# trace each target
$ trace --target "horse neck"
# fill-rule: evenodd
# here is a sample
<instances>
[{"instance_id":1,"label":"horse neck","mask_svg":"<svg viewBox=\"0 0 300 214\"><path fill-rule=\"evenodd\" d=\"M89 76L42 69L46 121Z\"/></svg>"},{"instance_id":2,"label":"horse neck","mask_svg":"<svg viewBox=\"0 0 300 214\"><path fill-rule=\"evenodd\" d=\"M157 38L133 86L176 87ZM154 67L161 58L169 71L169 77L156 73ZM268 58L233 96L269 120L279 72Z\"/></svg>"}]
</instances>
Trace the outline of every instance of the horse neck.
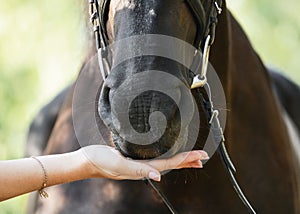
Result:
<instances>
[{"instance_id":1,"label":"horse neck","mask_svg":"<svg viewBox=\"0 0 300 214\"><path fill-rule=\"evenodd\" d=\"M223 85L225 91L228 111L227 127L227 134L230 138L235 136L235 131L232 126L239 121L244 123L236 125L241 128L244 127L253 132L254 131L253 135L250 137L252 142L253 138L260 137L258 126L263 130L268 139L281 138L280 148L283 146L283 142L287 142L288 136L284 122L281 116L279 107L274 95L270 79L266 69L261 60L252 47L248 39L240 26L232 16L228 10L224 15L225 19L222 17L218 27L220 36L216 38L216 42L212 53L211 60L213 65L217 71ZM229 147L237 147L229 141L228 144ZM276 143L272 143L273 146L277 146ZM224 20L227 22L223 25Z\"/></svg>"},{"instance_id":2,"label":"horse neck","mask_svg":"<svg viewBox=\"0 0 300 214\"><path fill-rule=\"evenodd\" d=\"M248 39L242 29L237 22L227 9L220 17L217 28L215 44L212 49L210 61L219 75L225 91L228 111L228 115L225 132L226 142L229 152L239 172L244 176L244 180L253 180L251 176L257 176L256 183L265 176L269 178L273 176L271 183L275 185L288 183L286 192L293 195L298 200L296 166L292 149L284 122L280 112L280 108L273 93L269 76L264 65L252 47ZM280 174L286 174L289 178L280 179ZM273 156L280 154L280 158ZM251 168L253 172L246 172Z\"/></svg>"}]
</instances>

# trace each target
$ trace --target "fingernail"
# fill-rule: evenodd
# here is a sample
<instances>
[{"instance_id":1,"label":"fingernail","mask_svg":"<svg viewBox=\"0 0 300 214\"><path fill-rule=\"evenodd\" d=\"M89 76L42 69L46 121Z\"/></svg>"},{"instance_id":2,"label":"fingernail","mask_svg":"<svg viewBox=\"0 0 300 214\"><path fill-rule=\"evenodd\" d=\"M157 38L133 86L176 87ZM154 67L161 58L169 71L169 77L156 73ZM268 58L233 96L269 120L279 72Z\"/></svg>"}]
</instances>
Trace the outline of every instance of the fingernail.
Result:
<instances>
[{"instance_id":1,"label":"fingernail","mask_svg":"<svg viewBox=\"0 0 300 214\"><path fill-rule=\"evenodd\" d=\"M158 174L155 172L151 171L149 174L149 178L156 181L160 181L161 179L161 178L160 174Z\"/></svg>"}]
</instances>

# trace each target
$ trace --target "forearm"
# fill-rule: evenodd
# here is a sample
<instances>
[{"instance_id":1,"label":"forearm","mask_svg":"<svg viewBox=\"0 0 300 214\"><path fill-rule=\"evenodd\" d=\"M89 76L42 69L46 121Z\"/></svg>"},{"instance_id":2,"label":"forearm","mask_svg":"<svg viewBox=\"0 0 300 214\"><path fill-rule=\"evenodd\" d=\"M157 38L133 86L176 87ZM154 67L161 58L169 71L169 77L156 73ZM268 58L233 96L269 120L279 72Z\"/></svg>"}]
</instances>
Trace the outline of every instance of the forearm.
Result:
<instances>
[{"instance_id":1,"label":"forearm","mask_svg":"<svg viewBox=\"0 0 300 214\"><path fill-rule=\"evenodd\" d=\"M41 189L44 179L44 173L42 168L38 161L32 158L27 158L25 159L14 160L6 161L0 161L0 201L8 199L22 194ZM45 156L37 157L41 162L46 170L47 178L47 186L55 185L73 181L85 179L91 176L90 169L86 159L80 150L74 152L63 154Z\"/></svg>"}]
</instances>

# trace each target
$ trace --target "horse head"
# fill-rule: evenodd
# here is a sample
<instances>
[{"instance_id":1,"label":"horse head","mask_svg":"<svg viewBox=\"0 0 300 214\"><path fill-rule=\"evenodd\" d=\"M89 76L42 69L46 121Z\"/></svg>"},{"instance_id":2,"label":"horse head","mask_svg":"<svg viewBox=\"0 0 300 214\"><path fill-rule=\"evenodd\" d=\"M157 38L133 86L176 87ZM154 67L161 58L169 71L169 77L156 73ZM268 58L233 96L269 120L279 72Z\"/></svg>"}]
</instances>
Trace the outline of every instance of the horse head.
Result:
<instances>
[{"instance_id":1,"label":"horse head","mask_svg":"<svg viewBox=\"0 0 300 214\"><path fill-rule=\"evenodd\" d=\"M185 92L191 88L193 76L189 69L176 61L159 55L152 55L145 53L140 55L136 54L152 48L157 53L171 52L178 58L184 58L188 65L192 63L194 52L189 51L184 45L167 45L165 39L183 41L191 45L199 45L202 39L198 39L205 29L204 10L200 13L204 18L199 17L199 13L193 11L193 6L187 1L160 0L146 1L136 0L128 1L113 0L101 11L108 11L106 15L102 15L106 21L105 29L109 43L116 43L111 53L111 69L104 83L99 100L99 113L103 121L110 129L114 143L119 150L126 156L142 159L158 157L168 152L173 156L176 152L184 150L188 140L188 130L195 110L191 101L191 95ZM116 97L127 98L135 95L128 108L122 101L115 102ZM133 55L130 59L120 59L124 55ZM198 2L198 9L203 7L202 3ZM187 110L183 113L181 109ZM150 44L145 47L145 43Z\"/></svg>"}]
</instances>

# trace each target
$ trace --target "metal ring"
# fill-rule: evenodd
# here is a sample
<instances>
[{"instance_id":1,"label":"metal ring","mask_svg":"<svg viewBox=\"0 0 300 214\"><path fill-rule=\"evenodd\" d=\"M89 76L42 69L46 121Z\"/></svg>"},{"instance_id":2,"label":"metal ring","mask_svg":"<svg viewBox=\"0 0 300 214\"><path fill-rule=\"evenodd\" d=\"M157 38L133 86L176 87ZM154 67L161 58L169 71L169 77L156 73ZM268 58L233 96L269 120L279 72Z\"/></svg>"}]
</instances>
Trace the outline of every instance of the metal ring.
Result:
<instances>
[{"instance_id":1,"label":"metal ring","mask_svg":"<svg viewBox=\"0 0 300 214\"><path fill-rule=\"evenodd\" d=\"M207 79L206 76L203 78L200 77L200 75L196 75L193 80L193 82L191 86L191 89L193 89L197 88L202 87L207 83Z\"/></svg>"},{"instance_id":2,"label":"metal ring","mask_svg":"<svg viewBox=\"0 0 300 214\"><path fill-rule=\"evenodd\" d=\"M202 62L201 71L200 75L201 79L206 78L207 71L209 58L210 46L210 41L211 37L209 34L206 39L203 53L202 58Z\"/></svg>"}]
</instances>

